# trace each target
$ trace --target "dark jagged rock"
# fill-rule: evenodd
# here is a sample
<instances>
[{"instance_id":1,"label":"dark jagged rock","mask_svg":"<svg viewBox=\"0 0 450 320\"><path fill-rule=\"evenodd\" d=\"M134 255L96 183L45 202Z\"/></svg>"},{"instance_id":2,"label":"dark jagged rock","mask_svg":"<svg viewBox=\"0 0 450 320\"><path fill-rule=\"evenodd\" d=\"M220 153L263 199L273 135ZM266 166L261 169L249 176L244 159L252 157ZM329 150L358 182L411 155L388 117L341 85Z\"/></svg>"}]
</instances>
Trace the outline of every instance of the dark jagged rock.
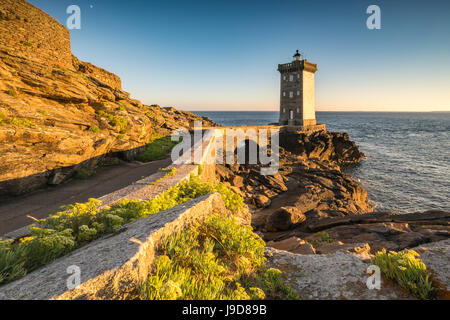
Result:
<instances>
[{"instance_id":1,"label":"dark jagged rock","mask_svg":"<svg viewBox=\"0 0 450 320\"><path fill-rule=\"evenodd\" d=\"M291 229L297 225L305 221L306 217L297 207L292 206L288 207L282 207L276 210L269 215L266 219L265 225L265 229L269 231L283 231Z\"/></svg>"},{"instance_id":2,"label":"dark jagged rock","mask_svg":"<svg viewBox=\"0 0 450 320\"><path fill-rule=\"evenodd\" d=\"M240 190L246 197L249 204L257 204L253 209L252 224L274 248L298 253L302 241L311 242L318 253L327 253L343 250L350 253L349 249L363 245L364 249L354 251L368 260L370 254L384 248L391 250L400 250L431 242L441 241L450 238L450 213L439 211L432 211L399 215L392 213L374 213L366 191L349 176L341 171L341 165L358 164L364 157L354 142L350 141L347 134L324 132L317 132L312 134L294 133L285 133L280 136L280 169L278 174L272 177L259 175L259 166L240 165L218 166L218 179L231 185L237 177L242 177L243 185ZM281 207L289 207L303 218L294 222L293 216ZM270 199L270 205L261 205L260 201L261 197ZM327 241L323 242L320 237L326 235Z\"/></svg>"},{"instance_id":3,"label":"dark jagged rock","mask_svg":"<svg viewBox=\"0 0 450 320\"><path fill-rule=\"evenodd\" d=\"M280 146L284 148L287 151L300 156L305 159L316 159L320 161L330 161L341 165L345 165L358 163L364 158L364 154L362 153L353 141L351 141L346 133L319 131L311 134L303 133L285 133L280 136Z\"/></svg>"}]
</instances>

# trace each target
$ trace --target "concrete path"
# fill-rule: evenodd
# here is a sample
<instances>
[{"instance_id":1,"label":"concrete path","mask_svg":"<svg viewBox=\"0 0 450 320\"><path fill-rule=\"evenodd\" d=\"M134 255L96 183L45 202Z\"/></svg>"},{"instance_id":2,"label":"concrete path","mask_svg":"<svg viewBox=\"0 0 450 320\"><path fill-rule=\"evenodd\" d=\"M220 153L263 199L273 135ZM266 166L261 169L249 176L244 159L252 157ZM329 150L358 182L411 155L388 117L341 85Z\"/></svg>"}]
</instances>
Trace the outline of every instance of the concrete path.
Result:
<instances>
[{"instance_id":1,"label":"concrete path","mask_svg":"<svg viewBox=\"0 0 450 320\"><path fill-rule=\"evenodd\" d=\"M160 169L170 165L171 159L167 159L146 163L126 163L105 167L96 168L96 174L86 180L80 180L74 179L64 184L43 189L24 196L16 197L0 203L0 236L26 226L34 222L26 216L29 215L38 219L47 217L57 212L61 206L71 204L78 202L85 202L90 198L98 198L104 195L120 189L132 183L156 172Z\"/></svg>"}]
</instances>

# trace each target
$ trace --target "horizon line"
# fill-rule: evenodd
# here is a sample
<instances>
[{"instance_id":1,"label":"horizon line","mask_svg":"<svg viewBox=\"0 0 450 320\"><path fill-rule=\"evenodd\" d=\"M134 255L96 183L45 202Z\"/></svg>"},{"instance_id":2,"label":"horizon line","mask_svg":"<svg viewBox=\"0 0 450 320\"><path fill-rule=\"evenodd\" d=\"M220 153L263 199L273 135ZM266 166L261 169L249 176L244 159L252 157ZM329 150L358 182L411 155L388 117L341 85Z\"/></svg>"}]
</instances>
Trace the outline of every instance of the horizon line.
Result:
<instances>
[{"instance_id":1,"label":"horizon line","mask_svg":"<svg viewBox=\"0 0 450 320\"><path fill-rule=\"evenodd\" d=\"M316 110L316 112L346 112L351 113L349 112L371 113L450 113L450 110L443 110L421 111L378 111L356 110ZM189 112L279 112L279 110L188 110L180 108L174 107L173 108Z\"/></svg>"}]
</instances>

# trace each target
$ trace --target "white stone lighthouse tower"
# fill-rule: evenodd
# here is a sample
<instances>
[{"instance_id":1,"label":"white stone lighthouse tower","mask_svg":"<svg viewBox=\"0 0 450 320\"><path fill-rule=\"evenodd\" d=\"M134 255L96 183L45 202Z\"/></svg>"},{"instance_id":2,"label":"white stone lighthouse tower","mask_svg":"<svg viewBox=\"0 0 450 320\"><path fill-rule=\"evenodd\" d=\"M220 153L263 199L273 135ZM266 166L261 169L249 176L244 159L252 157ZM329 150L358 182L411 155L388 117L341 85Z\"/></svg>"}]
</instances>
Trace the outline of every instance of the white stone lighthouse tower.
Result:
<instances>
[{"instance_id":1,"label":"white stone lighthouse tower","mask_svg":"<svg viewBox=\"0 0 450 320\"><path fill-rule=\"evenodd\" d=\"M306 128L316 125L315 108L315 82L314 77L317 70L317 65L309 62L302 58L302 56L297 49L292 62L278 65L278 70L281 76L280 95L280 114L279 125L300 126Z\"/></svg>"}]
</instances>

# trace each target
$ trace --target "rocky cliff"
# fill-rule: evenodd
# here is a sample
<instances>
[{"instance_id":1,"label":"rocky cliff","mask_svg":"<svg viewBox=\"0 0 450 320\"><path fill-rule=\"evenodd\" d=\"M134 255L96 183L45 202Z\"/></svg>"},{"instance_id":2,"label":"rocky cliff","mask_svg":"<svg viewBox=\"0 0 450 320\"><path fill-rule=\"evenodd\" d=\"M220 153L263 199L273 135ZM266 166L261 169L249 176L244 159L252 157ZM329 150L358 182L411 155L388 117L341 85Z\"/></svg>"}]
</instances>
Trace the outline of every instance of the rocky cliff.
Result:
<instances>
[{"instance_id":1,"label":"rocky cliff","mask_svg":"<svg viewBox=\"0 0 450 320\"><path fill-rule=\"evenodd\" d=\"M106 154L114 153L127 160L132 159L145 145L155 132L166 134L179 127L189 127L193 120L202 120L210 126L215 124L192 114L176 110L144 105L122 90L120 77L93 65L79 60L71 54L69 31L50 16L23 0L1 0L0 5L0 186L0 196L20 194L48 184L60 184L82 167L93 167Z\"/></svg>"}]
</instances>

